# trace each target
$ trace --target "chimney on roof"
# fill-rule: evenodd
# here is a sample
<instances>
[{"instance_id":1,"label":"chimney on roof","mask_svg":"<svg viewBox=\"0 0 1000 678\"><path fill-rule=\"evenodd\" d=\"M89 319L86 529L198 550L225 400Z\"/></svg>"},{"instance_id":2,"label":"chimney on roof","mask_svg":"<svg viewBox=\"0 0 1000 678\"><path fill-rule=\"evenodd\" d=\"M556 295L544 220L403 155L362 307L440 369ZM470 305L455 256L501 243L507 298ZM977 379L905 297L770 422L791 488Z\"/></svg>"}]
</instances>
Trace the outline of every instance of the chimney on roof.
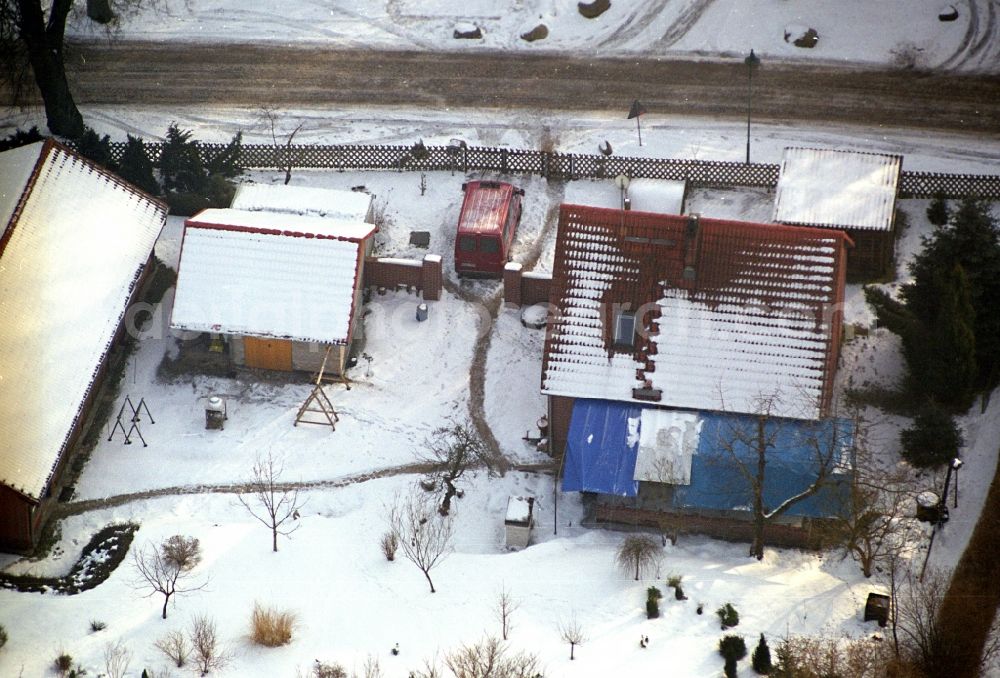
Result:
<instances>
[{"instance_id":1,"label":"chimney on roof","mask_svg":"<svg viewBox=\"0 0 1000 678\"><path fill-rule=\"evenodd\" d=\"M700 215L696 213L688 215L684 238L684 266L681 279L679 286L685 289L693 289L695 285L697 274L696 268L698 256L698 250L700 231Z\"/></svg>"}]
</instances>

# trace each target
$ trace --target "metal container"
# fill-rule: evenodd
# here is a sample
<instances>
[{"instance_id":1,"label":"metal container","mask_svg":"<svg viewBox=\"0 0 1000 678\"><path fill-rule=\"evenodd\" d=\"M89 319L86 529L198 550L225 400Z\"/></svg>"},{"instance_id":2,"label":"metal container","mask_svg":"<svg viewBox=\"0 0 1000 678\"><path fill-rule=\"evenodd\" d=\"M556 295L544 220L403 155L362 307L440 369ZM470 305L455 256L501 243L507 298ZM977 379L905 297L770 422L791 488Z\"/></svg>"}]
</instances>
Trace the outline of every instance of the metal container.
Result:
<instances>
[{"instance_id":1,"label":"metal container","mask_svg":"<svg viewBox=\"0 0 1000 678\"><path fill-rule=\"evenodd\" d=\"M225 400L219 396L212 396L208 398L205 410L206 422L206 429L216 429L220 430L224 429L224 423L227 418L227 405Z\"/></svg>"}]
</instances>

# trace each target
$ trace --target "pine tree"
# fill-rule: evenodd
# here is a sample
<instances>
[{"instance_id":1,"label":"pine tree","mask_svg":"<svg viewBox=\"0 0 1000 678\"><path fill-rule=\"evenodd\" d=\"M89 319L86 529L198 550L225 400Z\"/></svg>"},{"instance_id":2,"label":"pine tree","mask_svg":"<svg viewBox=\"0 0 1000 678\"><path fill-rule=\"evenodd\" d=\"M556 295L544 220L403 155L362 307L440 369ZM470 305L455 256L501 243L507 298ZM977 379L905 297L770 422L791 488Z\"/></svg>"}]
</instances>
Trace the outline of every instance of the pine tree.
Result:
<instances>
[{"instance_id":1,"label":"pine tree","mask_svg":"<svg viewBox=\"0 0 1000 678\"><path fill-rule=\"evenodd\" d=\"M110 137L106 134L102 139L93 128L86 127L82 135L75 140L76 151L84 157L107 169L114 171L116 168L112 156L110 144Z\"/></svg>"},{"instance_id":2,"label":"pine tree","mask_svg":"<svg viewBox=\"0 0 1000 678\"><path fill-rule=\"evenodd\" d=\"M152 163L148 157L144 142L140 138L127 135L127 141L119 167L119 175L124 179L149 194L156 196L160 194L160 187L155 177Z\"/></svg>"},{"instance_id":3,"label":"pine tree","mask_svg":"<svg viewBox=\"0 0 1000 678\"><path fill-rule=\"evenodd\" d=\"M174 122L168 128L166 140L163 145L159 161L159 166L164 188L167 192L186 193L197 193L206 185L208 176L201 159L197 143L192 138L192 131L180 129Z\"/></svg>"},{"instance_id":4,"label":"pine tree","mask_svg":"<svg viewBox=\"0 0 1000 678\"><path fill-rule=\"evenodd\" d=\"M763 633L761 632L759 642L752 655L752 667L757 674L765 675L770 673L773 669L770 650Z\"/></svg>"},{"instance_id":5,"label":"pine tree","mask_svg":"<svg viewBox=\"0 0 1000 678\"><path fill-rule=\"evenodd\" d=\"M927 208L926 213L929 222L938 227L943 226L948 222L949 216L949 210L946 198L942 192L935 193L931 202Z\"/></svg>"},{"instance_id":6,"label":"pine tree","mask_svg":"<svg viewBox=\"0 0 1000 678\"><path fill-rule=\"evenodd\" d=\"M911 465L922 468L938 466L947 463L958 455L959 448L965 443L952 416L938 406L929 403L915 418L913 426L900 434L903 456Z\"/></svg>"}]
</instances>

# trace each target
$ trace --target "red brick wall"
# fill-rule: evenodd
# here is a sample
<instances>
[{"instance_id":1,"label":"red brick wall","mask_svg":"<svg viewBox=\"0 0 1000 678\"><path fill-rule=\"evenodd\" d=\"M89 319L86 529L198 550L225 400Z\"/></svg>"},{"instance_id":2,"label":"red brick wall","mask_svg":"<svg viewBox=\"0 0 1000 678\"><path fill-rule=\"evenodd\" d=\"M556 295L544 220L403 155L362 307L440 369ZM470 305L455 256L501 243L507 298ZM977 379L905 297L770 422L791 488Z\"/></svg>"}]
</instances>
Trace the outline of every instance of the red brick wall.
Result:
<instances>
[{"instance_id":1,"label":"red brick wall","mask_svg":"<svg viewBox=\"0 0 1000 678\"><path fill-rule=\"evenodd\" d=\"M391 289L402 287L412 288L422 291L424 298L428 300L439 300L443 279L440 259L429 255L423 261L368 258L365 263L363 283L365 287L380 287Z\"/></svg>"},{"instance_id":2,"label":"red brick wall","mask_svg":"<svg viewBox=\"0 0 1000 678\"><path fill-rule=\"evenodd\" d=\"M506 303L515 306L529 306L540 303L547 303L549 299L549 293L551 286L551 275L542 275L522 272L519 264L512 265L508 264L503 273L504 287L504 299Z\"/></svg>"},{"instance_id":3,"label":"red brick wall","mask_svg":"<svg viewBox=\"0 0 1000 678\"><path fill-rule=\"evenodd\" d=\"M548 414L550 430L550 443L549 452L552 457L561 457L565 450L565 446L568 434L568 430L575 400L574 398L558 396L549 396Z\"/></svg>"}]
</instances>

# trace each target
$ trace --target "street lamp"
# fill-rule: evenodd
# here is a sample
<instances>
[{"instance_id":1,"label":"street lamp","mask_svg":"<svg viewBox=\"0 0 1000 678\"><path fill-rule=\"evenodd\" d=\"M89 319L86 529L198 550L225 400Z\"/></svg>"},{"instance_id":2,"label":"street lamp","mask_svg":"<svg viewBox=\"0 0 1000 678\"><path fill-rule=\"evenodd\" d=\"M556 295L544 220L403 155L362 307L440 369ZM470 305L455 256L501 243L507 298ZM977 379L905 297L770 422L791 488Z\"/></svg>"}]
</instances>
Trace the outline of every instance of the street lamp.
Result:
<instances>
[{"instance_id":1,"label":"street lamp","mask_svg":"<svg viewBox=\"0 0 1000 678\"><path fill-rule=\"evenodd\" d=\"M747 65L748 71L747 117L747 132L746 155L746 164L750 164L750 133L751 111L752 75L754 68L759 65L760 60L755 54L753 48L743 62Z\"/></svg>"},{"instance_id":2,"label":"street lamp","mask_svg":"<svg viewBox=\"0 0 1000 678\"><path fill-rule=\"evenodd\" d=\"M951 461L947 470L944 487L943 494L940 505L945 506L947 502L948 490L953 470L955 475L955 484L953 509L958 507L958 471L963 464L962 460L956 457Z\"/></svg>"}]
</instances>

